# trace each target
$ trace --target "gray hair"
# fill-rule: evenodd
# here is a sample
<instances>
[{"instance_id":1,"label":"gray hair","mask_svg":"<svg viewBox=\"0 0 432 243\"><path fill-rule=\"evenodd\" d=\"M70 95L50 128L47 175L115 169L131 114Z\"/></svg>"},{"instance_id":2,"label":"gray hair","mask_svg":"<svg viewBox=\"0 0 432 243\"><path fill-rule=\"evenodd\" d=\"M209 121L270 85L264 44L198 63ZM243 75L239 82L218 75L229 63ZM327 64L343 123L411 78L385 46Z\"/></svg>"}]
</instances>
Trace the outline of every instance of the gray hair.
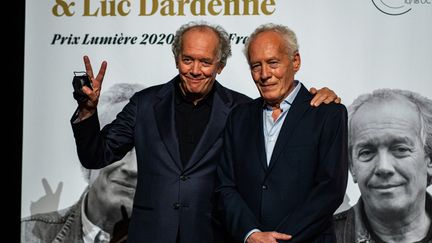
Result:
<instances>
[{"instance_id":1,"label":"gray hair","mask_svg":"<svg viewBox=\"0 0 432 243\"><path fill-rule=\"evenodd\" d=\"M351 138L353 137L353 133L352 128L353 117L360 107L365 104L374 101L382 101L389 100L397 98L402 98L407 101L415 105L419 113L421 126L420 131L421 141L423 145L424 150L427 156L432 160L432 100L429 99L417 93L410 91L406 90L392 89L379 89L368 94L364 94L355 99L352 104L348 108L348 137ZM349 145L348 143L349 153L349 161L350 169L352 166L352 159L353 139L349 139ZM432 179L430 175L428 175L428 179L427 186L432 185Z\"/></svg>"},{"instance_id":2,"label":"gray hair","mask_svg":"<svg viewBox=\"0 0 432 243\"><path fill-rule=\"evenodd\" d=\"M246 57L246 58L249 63L249 52L248 52L250 44L260 33L266 32L270 31L278 33L281 35L285 42L285 46L287 47L287 53L290 58L293 58L295 53L299 51L299 46L297 42L297 38L295 32L286 26L272 23L268 23L258 26L254 31L249 37L246 42L244 47L243 52Z\"/></svg>"},{"instance_id":3,"label":"gray hair","mask_svg":"<svg viewBox=\"0 0 432 243\"><path fill-rule=\"evenodd\" d=\"M144 86L140 84L132 83L116 83L104 92L101 94L98 106L98 115L101 128L102 127L110 123L114 120L116 116L122 109L133 95L144 88ZM91 177L91 170L85 168L81 166L84 178L88 184L92 184Z\"/></svg>"},{"instance_id":4,"label":"gray hair","mask_svg":"<svg viewBox=\"0 0 432 243\"><path fill-rule=\"evenodd\" d=\"M219 40L218 46L217 53L218 62L222 65L222 67L226 65L228 57L232 55L229 34L220 26L216 25L212 25L208 23L203 21L195 22L194 21L183 25L176 31L172 45L172 51L174 55L176 62L182 51L183 35L188 31L193 29L206 30L210 30L214 32L218 36Z\"/></svg>"}]
</instances>

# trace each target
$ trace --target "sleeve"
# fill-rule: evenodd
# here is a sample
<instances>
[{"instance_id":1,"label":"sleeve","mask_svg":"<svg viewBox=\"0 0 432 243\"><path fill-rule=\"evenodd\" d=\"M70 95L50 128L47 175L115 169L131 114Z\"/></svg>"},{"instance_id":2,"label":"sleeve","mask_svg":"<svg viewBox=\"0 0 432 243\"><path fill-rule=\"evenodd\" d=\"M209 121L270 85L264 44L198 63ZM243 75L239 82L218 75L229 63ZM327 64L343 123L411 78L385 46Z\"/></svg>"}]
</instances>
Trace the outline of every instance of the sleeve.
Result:
<instances>
[{"instance_id":1,"label":"sleeve","mask_svg":"<svg viewBox=\"0 0 432 243\"><path fill-rule=\"evenodd\" d=\"M134 133L137 111L137 97L133 96L129 102L117 116L115 120L100 130L99 120L97 112L90 117L82 121L76 122L75 114L70 120L75 140L78 156L82 165L88 169L99 169L123 158L126 153L131 150L134 145Z\"/></svg>"},{"instance_id":2,"label":"sleeve","mask_svg":"<svg viewBox=\"0 0 432 243\"><path fill-rule=\"evenodd\" d=\"M304 242L312 239L321 233L326 229L331 222L333 214L338 207L342 203L347 184L348 172L347 127L347 113L346 108L342 105L337 105L341 109L332 110L326 117L322 129L319 142L318 170L315 177L315 186L310 192L305 202L297 207L292 214L286 217L275 231L290 234L294 237L289 241L285 241L290 243L297 242Z\"/></svg>"},{"instance_id":3,"label":"sleeve","mask_svg":"<svg viewBox=\"0 0 432 243\"><path fill-rule=\"evenodd\" d=\"M215 189L220 199L220 206L222 209L226 226L231 235L235 237L236 241L243 242L248 233L252 230L260 228L260 224L243 199L237 190L233 162L234 164L232 153L232 112L229 116L223 137L224 144L223 145L222 155L217 168L218 180L218 187Z\"/></svg>"}]
</instances>

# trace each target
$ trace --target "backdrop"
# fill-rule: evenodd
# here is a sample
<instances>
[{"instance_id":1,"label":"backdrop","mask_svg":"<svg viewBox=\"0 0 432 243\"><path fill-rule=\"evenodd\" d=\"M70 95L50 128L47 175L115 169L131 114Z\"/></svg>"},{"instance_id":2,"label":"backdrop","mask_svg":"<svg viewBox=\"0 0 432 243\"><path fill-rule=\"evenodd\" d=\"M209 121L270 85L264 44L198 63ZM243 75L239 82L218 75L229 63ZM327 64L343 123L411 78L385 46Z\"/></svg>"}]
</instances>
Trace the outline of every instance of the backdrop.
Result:
<instances>
[{"instance_id":1,"label":"backdrop","mask_svg":"<svg viewBox=\"0 0 432 243\"><path fill-rule=\"evenodd\" d=\"M230 0L193 0L183 4L173 0L119 0L48 0L44 1L26 0L23 152L22 191L22 216L64 208L76 202L86 185L77 156L69 120L77 105L72 96L72 85L73 71L85 71L82 59L83 54L90 56L95 71L99 69L100 64L104 59L109 63L103 86L105 90L116 82L139 83L147 87L165 82L173 77L177 72L170 47L175 30L181 25L192 20L202 20L221 25L231 34L233 55L228 61L227 66L218 79L223 85L256 98L258 94L251 78L242 51L245 38L260 24L271 22L287 25L297 33L303 65L296 77L309 87L330 87L341 97L344 104L348 106L358 95L380 88L394 88L407 89L431 98L432 78L432 0L329 0L325 1L313 0ZM347 191L350 206L357 201L359 194L357 187L351 179Z\"/></svg>"}]
</instances>

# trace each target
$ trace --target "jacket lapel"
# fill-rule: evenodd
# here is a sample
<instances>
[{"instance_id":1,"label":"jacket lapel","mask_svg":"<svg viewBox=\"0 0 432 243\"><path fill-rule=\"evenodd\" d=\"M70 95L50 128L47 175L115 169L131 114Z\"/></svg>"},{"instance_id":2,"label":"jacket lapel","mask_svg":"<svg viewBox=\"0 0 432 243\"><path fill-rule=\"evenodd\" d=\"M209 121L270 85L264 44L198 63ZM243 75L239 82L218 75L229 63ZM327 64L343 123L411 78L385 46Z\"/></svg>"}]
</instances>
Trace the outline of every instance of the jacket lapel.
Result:
<instances>
[{"instance_id":1,"label":"jacket lapel","mask_svg":"<svg viewBox=\"0 0 432 243\"><path fill-rule=\"evenodd\" d=\"M273 151L271 159L269 165L269 172L273 168L285 146L292 138L291 136L297 125L300 121L306 111L311 108L309 103L311 96L307 89L302 85L299 92L296 97L286 116Z\"/></svg>"},{"instance_id":2,"label":"jacket lapel","mask_svg":"<svg viewBox=\"0 0 432 243\"><path fill-rule=\"evenodd\" d=\"M265 143L263 127L263 102L264 102L262 98L259 98L253 102L257 103L251 107L254 107L253 113L251 121L253 122L252 131L255 131L255 137L253 138L256 142L257 149L260 162L265 172L268 169L266 156L265 147Z\"/></svg>"},{"instance_id":3,"label":"jacket lapel","mask_svg":"<svg viewBox=\"0 0 432 243\"><path fill-rule=\"evenodd\" d=\"M225 126L226 120L229 113L232 101L228 99L221 86L215 81L214 85L215 91L213 99L212 108L210 116L209 121L190 159L186 165L186 169L191 167L200 161L200 160L214 144L215 140L220 136Z\"/></svg>"},{"instance_id":4,"label":"jacket lapel","mask_svg":"<svg viewBox=\"0 0 432 243\"><path fill-rule=\"evenodd\" d=\"M174 85L175 81L174 80L163 86L163 87L158 94L158 96L161 100L154 107L154 111L157 122L156 124L163 142L169 153L172 158L179 169L182 170L183 168L179 153L179 147L175 125L175 121L174 98Z\"/></svg>"}]
</instances>

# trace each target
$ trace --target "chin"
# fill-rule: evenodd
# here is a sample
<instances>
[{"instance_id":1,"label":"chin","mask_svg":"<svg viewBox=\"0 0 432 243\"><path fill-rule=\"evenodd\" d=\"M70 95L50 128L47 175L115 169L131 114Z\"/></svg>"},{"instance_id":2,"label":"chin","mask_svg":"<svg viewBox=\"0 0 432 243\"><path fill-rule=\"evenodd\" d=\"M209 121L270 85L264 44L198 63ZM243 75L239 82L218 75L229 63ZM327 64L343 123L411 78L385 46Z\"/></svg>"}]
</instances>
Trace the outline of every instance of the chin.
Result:
<instances>
[{"instance_id":1,"label":"chin","mask_svg":"<svg viewBox=\"0 0 432 243\"><path fill-rule=\"evenodd\" d=\"M383 212L395 214L399 214L407 210L410 206L406 203L399 200L395 200L394 198L393 200L389 199L391 200L381 200L381 201L376 203L375 207L378 212Z\"/></svg>"},{"instance_id":2,"label":"chin","mask_svg":"<svg viewBox=\"0 0 432 243\"><path fill-rule=\"evenodd\" d=\"M271 97L263 96L263 98L266 102L271 103L277 103L279 100L277 98Z\"/></svg>"}]
</instances>

